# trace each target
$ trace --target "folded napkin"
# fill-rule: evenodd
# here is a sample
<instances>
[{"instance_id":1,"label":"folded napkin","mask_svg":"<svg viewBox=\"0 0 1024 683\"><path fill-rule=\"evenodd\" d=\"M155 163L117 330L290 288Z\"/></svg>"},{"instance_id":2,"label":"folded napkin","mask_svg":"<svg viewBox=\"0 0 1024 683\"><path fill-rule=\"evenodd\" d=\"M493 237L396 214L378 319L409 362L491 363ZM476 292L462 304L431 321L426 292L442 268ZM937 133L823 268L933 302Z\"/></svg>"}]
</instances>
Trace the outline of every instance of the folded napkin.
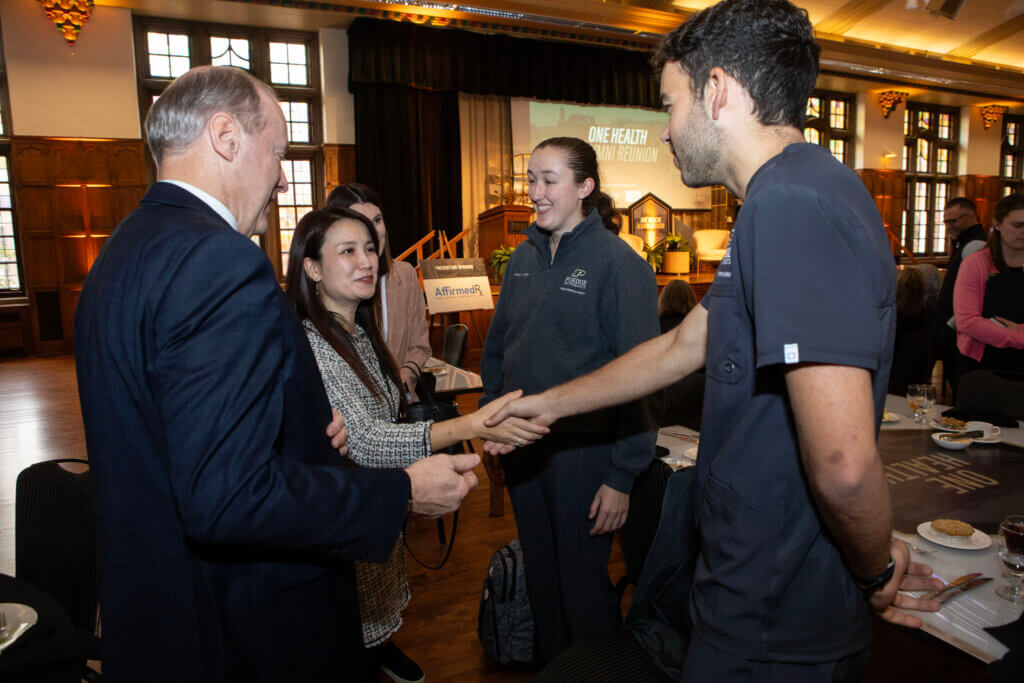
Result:
<instances>
[{"instance_id":1,"label":"folded napkin","mask_svg":"<svg viewBox=\"0 0 1024 683\"><path fill-rule=\"evenodd\" d=\"M1016 428L1019 422L1013 417L1006 414L992 411L987 411L965 407L949 408L941 413L943 417L951 417L965 421L984 421L1000 427L1011 428Z\"/></svg>"}]
</instances>

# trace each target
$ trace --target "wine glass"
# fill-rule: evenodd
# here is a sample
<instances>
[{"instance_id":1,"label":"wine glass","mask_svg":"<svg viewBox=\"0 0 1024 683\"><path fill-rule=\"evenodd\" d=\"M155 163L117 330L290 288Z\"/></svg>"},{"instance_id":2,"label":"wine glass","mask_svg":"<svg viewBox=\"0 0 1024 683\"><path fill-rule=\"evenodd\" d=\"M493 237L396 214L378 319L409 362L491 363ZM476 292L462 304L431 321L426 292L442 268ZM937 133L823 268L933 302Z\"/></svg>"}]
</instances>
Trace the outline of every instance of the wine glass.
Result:
<instances>
[{"instance_id":1,"label":"wine glass","mask_svg":"<svg viewBox=\"0 0 1024 683\"><path fill-rule=\"evenodd\" d=\"M1000 526L999 533L1000 547L999 556L1007 570L1003 575L1010 580L1007 584L996 588L996 594L1004 599L1014 603L1024 602L1024 556L1024 515L1011 515L1004 519Z\"/></svg>"},{"instance_id":2,"label":"wine glass","mask_svg":"<svg viewBox=\"0 0 1024 683\"><path fill-rule=\"evenodd\" d=\"M908 402L914 414L912 419L917 423L922 423L926 422L929 409L935 405L936 394L935 389L932 385L924 384L910 384L907 389L907 396Z\"/></svg>"}]
</instances>

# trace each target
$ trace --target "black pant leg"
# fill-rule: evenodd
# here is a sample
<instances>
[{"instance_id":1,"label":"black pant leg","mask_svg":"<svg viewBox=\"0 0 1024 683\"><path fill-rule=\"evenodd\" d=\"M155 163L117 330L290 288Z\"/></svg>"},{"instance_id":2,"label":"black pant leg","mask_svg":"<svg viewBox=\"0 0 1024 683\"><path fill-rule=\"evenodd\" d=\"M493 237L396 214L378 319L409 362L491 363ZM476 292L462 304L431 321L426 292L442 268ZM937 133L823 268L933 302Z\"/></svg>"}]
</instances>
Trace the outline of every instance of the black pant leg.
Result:
<instances>
[{"instance_id":1,"label":"black pant leg","mask_svg":"<svg viewBox=\"0 0 1024 683\"><path fill-rule=\"evenodd\" d=\"M589 511L595 495L602 484L608 468L608 445L598 445L561 450L552 457L542 477L544 493L553 517L553 527L556 538L557 574L551 578L560 581L563 612L568 630L569 645L597 634L621 631L622 615L619 596L609 577L607 567L611 551L613 534L589 536L594 521L589 519Z\"/></svg>"},{"instance_id":2,"label":"black pant leg","mask_svg":"<svg viewBox=\"0 0 1024 683\"><path fill-rule=\"evenodd\" d=\"M524 557L527 584L534 621L536 658L539 663L546 663L569 645L559 581L555 580L558 565L555 535L549 509L542 491L540 479L545 458L539 456L535 448L523 449L522 459L515 463L511 457L502 460Z\"/></svg>"}]
</instances>

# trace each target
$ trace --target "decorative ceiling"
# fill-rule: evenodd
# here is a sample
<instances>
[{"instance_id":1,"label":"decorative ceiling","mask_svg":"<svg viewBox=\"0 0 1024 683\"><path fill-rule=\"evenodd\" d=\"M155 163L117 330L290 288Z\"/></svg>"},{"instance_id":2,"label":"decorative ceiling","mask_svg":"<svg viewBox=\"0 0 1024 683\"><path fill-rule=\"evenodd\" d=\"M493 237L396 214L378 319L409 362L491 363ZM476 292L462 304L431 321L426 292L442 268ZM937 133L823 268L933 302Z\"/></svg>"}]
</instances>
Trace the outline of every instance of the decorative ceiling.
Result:
<instances>
[{"instance_id":1,"label":"decorative ceiling","mask_svg":"<svg viewBox=\"0 0 1024 683\"><path fill-rule=\"evenodd\" d=\"M823 48L822 66L823 78L859 80L858 90L895 84L914 85L948 93L961 104L978 99L1003 98L1016 109L1024 102L1024 0L796 0L796 4L806 8ZM323 27L346 28L355 17L362 16L563 40L574 40L648 50L663 35L697 11L713 4L717 0L470 0L464 3L433 0L319 0L97 0L96 5L127 7L144 14L226 23L241 23L311 30Z\"/></svg>"}]
</instances>

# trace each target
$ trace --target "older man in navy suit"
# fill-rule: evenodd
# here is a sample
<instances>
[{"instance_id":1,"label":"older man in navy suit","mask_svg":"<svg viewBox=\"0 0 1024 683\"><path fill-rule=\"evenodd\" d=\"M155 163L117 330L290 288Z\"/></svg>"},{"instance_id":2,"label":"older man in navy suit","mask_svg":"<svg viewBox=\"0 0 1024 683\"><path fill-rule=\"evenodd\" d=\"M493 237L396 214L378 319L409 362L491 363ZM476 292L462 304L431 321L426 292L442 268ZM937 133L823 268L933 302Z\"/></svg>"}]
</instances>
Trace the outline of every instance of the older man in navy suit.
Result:
<instances>
[{"instance_id":1,"label":"older man in navy suit","mask_svg":"<svg viewBox=\"0 0 1024 683\"><path fill-rule=\"evenodd\" d=\"M146 136L158 166L158 181L109 239L87 278L77 309L75 335L79 387L98 509L105 677L111 681L328 681L377 679L364 660L352 560L384 560L393 548L407 510L434 517L456 508L474 485L477 456L433 456L400 471L345 468L324 430L341 442L307 339L264 254L249 238L266 229L270 200L288 186L280 163L288 144L285 121L271 89L239 69L203 66L177 79L153 106L146 121Z\"/></svg>"}]
</instances>

